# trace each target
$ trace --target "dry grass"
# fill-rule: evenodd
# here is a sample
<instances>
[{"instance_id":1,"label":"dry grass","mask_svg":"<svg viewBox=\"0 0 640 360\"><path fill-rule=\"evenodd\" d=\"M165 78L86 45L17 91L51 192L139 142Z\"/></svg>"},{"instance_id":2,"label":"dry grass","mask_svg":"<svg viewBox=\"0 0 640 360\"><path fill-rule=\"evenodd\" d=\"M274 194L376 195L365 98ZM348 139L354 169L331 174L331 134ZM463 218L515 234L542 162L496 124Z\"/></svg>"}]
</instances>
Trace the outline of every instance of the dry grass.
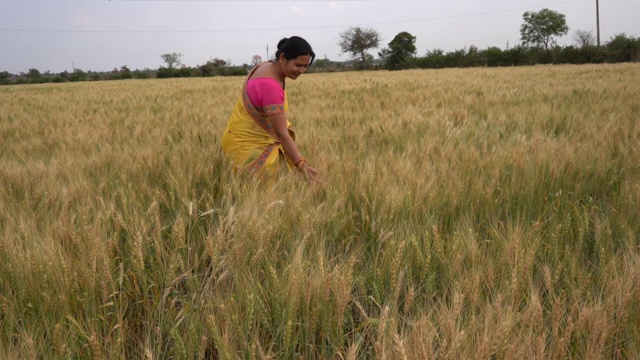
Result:
<instances>
[{"instance_id":1,"label":"dry grass","mask_svg":"<svg viewBox=\"0 0 640 360\"><path fill-rule=\"evenodd\" d=\"M323 172L323 186L309 186L293 175L268 184L234 176L219 149L220 136L243 80L238 78L155 80L0 87L0 358L192 359L196 358L483 359L631 359L640 358L640 146L639 64L615 65L326 74L307 75L288 85L293 121L304 155Z\"/></svg>"}]
</instances>

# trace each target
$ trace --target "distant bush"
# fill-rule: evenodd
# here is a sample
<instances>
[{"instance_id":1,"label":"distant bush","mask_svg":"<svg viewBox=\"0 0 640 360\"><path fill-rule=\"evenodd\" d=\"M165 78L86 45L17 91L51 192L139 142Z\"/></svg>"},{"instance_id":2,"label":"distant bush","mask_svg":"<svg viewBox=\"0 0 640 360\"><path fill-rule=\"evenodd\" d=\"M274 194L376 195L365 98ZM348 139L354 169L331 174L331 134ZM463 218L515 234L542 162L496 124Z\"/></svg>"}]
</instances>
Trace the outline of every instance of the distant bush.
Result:
<instances>
[{"instance_id":1,"label":"distant bush","mask_svg":"<svg viewBox=\"0 0 640 360\"><path fill-rule=\"evenodd\" d=\"M169 78L173 77L173 69L169 68L161 67L157 70L156 75L156 77L159 78Z\"/></svg>"},{"instance_id":2,"label":"distant bush","mask_svg":"<svg viewBox=\"0 0 640 360\"><path fill-rule=\"evenodd\" d=\"M148 79L152 77L152 71L148 70L142 70L144 71L138 70L134 71L133 72L133 78L138 79Z\"/></svg>"},{"instance_id":3,"label":"distant bush","mask_svg":"<svg viewBox=\"0 0 640 360\"><path fill-rule=\"evenodd\" d=\"M448 52L438 49L428 50L424 56L409 57L392 69L426 68L435 69L458 67L484 67L521 66L543 64L579 64L636 62L640 60L640 38L635 38L622 33L615 36L602 46L586 45L579 46L551 47L547 50L540 47L528 47L520 44L504 50L497 47L479 48L473 45ZM5 71L0 73L0 85L21 84L31 84L51 82L65 82L134 79L192 77L231 76L246 76L251 65L232 66L223 60L216 58L204 64L193 67L161 67L156 70L147 69L131 71L126 65L108 72L85 72L77 68L71 73L65 71L58 74L42 73L36 69L31 69L27 72L16 76ZM333 62L326 58L316 60L308 72L329 72L359 69L358 61ZM382 58L376 62L370 57L368 70L378 70L389 68Z\"/></svg>"},{"instance_id":4,"label":"distant bush","mask_svg":"<svg viewBox=\"0 0 640 360\"><path fill-rule=\"evenodd\" d=\"M218 67L212 62L210 61L205 64L199 66L197 70L198 70L200 76L207 77L217 75L217 71Z\"/></svg>"},{"instance_id":5,"label":"distant bush","mask_svg":"<svg viewBox=\"0 0 640 360\"><path fill-rule=\"evenodd\" d=\"M129 71L129 72L119 74L118 78L119 80L132 79L134 78L133 72Z\"/></svg>"},{"instance_id":6,"label":"distant bush","mask_svg":"<svg viewBox=\"0 0 640 360\"><path fill-rule=\"evenodd\" d=\"M11 74L6 71L2 71L4 72L0 72L0 85L5 85L9 84L9 79L11 75Z\"/></svg>"},{"instance_id":7,"label":"distant bush","mask_svg":"<svg viewBox=\"0 0 640 360\"><path fill-rule=\"evenodd\" d=\"M608 42L606 46L610 53L611 62L634 62L640 60L640 38L629 37L623 33L617 35Z\"/></svg>"},{"instance_id":8,"label":"distant bush","mask_svg":"<svg viewBox=\"0 0 640 360\"><path fill-rule=\"evenodd\" d=\"M83 70L79 69L75 69L71 75L69 77L69 81L74 82L81 81L85 81L87 77L87 75Z\"/></svg>"},{"instance_id":9,"label":"distant bush","mask_svg":"<svg viewBox=\"0 0 640 360\"><path fill-rule=\"evenodd\" d=\"M234 76L246 76L247 74L247 70L241 67L235 67L231 68L229 75Z\"/></svg>"},{"instance_id":10,"label":"distant bush","mask_svg":"<svg viewBox=\"0 0 640 360\"><path fill-rule=\"evenodd\" d=\"M184 67L184 68L177 69L173 69L173 77L191 77L192 75L192 69L188 67Z\"/></svg>"}]
</instances>

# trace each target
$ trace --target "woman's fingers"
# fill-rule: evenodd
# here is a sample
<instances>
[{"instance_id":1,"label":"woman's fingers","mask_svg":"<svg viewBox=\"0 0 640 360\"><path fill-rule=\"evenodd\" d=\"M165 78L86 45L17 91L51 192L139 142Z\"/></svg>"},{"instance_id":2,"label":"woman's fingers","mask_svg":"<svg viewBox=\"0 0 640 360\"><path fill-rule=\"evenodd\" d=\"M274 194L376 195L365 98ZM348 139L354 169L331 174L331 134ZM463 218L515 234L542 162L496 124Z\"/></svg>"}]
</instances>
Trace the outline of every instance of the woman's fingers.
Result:
<instances>
[{"instance_id":1,"label":"woman's fingers","mask_svg":"<svg viewBox=\"0 0 640 360\"><path fill-rule=\"evenodd\" d=\"M309 181L317 182L319 181L318 176L319 174L317 170L310 166L306 165L305 164L304 172L306 176Z\"/></svg>"}]
</instances>

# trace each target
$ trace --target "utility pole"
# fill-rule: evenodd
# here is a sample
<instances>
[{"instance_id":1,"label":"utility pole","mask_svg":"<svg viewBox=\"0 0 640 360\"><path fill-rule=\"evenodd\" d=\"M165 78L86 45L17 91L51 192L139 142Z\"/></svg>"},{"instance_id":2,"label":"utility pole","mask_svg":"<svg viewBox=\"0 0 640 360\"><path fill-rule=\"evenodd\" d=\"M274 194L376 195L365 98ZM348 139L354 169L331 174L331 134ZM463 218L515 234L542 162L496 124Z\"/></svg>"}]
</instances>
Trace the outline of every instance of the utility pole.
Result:
<instances>
[{"instance_id":1,"label":"utility pole","mask_svg":"<svg viewBox=\"0 0 640 360\"><path fill-rule=\"evenodd\" d=\"M597 26L597 46L600 47L600 30L599 11L599 0L596 0L596 8Z\"/></svg>"},{"instance_id":2,"label":"utility pole","mask_svg":"<svg viewBox=\"0 0 640 360\"><path fill-rule=\"evenodd\" d=\"M267 53L267 58L266 58L268 62L270 60L269 53L269 47L268 43L266 47Z\"/></svg>"}]
</instances>

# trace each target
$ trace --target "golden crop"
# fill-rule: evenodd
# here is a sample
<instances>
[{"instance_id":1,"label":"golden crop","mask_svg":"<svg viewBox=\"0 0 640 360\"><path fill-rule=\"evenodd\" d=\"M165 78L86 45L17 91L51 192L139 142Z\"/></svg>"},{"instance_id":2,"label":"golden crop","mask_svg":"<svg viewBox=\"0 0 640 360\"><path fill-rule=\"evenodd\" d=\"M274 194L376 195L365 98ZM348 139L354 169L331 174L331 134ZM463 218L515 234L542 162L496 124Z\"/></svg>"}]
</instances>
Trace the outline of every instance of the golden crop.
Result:
<instances>
[{"instance_id":1,"label":"golden crop","mask_svg":"<svg viewBox=\"0 0 640 360\"><path fill-rule=\"evenodd\" d=\"M600 65L309 74L287 84L293 124L302 153L322 174L321 185L308 185L296 174L267 183L235 175L220 150L220 138L244 78L141 80L0 87L0 358L212 359L216 358L339 359L640 358L640 128L640 64Z\"/></svg>"}]
</instances>

